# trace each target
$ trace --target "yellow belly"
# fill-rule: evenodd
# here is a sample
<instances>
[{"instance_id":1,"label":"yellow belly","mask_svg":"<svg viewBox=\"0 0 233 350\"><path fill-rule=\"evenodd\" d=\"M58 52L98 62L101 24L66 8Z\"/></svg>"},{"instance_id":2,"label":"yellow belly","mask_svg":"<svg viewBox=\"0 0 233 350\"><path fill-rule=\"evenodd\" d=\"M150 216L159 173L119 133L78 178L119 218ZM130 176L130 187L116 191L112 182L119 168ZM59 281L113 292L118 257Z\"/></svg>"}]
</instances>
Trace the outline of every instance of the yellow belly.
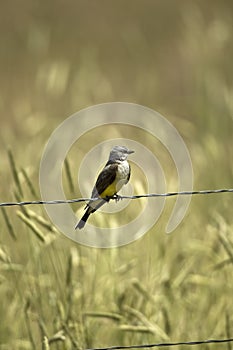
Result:
<instances>
[{"instance_id":1,"label":"yellow belly","mask_svg":"<svg viewBox=\"0 0 233 350\"><path fill-rule=\"evenodd\" d=\"M116 181L115 181L110 185L101 193L100 197L104 198L105 197L110 197L112 196L117 192L116 187Z\"/></svg>"}]
</instances>

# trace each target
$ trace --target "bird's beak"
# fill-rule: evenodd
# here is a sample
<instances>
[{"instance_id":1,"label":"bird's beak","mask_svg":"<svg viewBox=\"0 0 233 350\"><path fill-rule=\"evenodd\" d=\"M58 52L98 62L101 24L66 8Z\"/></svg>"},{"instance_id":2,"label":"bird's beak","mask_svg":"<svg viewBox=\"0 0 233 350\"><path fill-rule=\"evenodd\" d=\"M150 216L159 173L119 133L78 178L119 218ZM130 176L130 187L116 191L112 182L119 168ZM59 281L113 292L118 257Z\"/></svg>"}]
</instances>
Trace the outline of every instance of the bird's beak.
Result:
<instances>
[{"instance_id":1,"label":"bird's beak","mask_svg":"<svg viewBox=\"0 0 233 350\"><path fill-rule=\"evenodd\" d=\"M134 153L136 152L132 150L128 150L127 153L130 154Z\"/></svg>"}]
</instances>

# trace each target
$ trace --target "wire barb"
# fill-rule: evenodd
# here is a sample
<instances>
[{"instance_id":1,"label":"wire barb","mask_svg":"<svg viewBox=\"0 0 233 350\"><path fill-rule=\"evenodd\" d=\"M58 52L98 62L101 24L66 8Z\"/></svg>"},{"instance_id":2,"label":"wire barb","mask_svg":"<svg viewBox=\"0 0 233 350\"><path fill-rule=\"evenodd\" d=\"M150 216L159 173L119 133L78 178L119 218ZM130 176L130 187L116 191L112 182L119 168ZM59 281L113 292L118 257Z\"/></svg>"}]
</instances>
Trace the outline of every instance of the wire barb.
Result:
<instances>
[{"instance_id":1,"label":"wire barb","mask_svg":"<svg viewBox=\"0 0 233 350\"><path fill-rule=\"evenodd\" d=\"M217 189L213 190L189 191L172 192L164 193L157 193L145 194L128 196L124 195L123 196L119 195L111 197L110 199L118 200L129 199L149 198L156 197L167 197L183 195L205 195L209 194L228 193L233 193L233 189ZM37 205L54 204L67 204L83 202L91 202L96 200L99 198L76 198L78 199L58 200L51 200L45 201L41 200L33 201L11 202L6 202L0 203L0 207L15 206ZM105 199L109 199L109 197Z\"/></svg>"}]
</instances>

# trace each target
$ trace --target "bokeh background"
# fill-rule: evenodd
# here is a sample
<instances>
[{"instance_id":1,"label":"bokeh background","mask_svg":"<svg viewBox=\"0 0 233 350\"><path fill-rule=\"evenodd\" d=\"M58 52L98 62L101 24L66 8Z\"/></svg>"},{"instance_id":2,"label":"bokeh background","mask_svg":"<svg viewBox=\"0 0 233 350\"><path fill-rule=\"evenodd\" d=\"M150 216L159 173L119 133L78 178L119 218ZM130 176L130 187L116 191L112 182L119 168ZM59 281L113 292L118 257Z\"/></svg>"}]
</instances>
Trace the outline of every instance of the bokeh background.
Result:
<instances>
[{"instance_id":1,"label":"bokeh background","mask_svg":"<svg viewBox=\"0 0 233 350\"><path fill-rule=\"evenodd\" d=\"M192 157L196 189L232 188L233 156L232 140L233 124L233 68L232 22L233 4L230 0L199 0L70 1L54 0L49 2L24 0L20 2L2 2L0 17L0 115L1 121L0 194L1 202L16 200L39 199L38 173L40 160L46 141L54 129L66 118L80 109L104 102L123 101L141 104L160 112L176 127L186 142ZM169 199L163 215L157 224L143 238L132 244L119 249L97 250L78 245L57 232L42 207L4 208L0 217L0 349L81 349L104 346L137 344L153 342L232 337L233 285L232 194L193 197L187 217L171 236L165 235L164 229L173 201ZM75 165L85 154L88 146L83 146L76 158L71 155L64 169L64 180L69 198L79 195L76 182ZM168 178L173 164L168 159L167 173ZM218 349L213 344L200 349ZM229 344L220 348L230 349ZM119 131L118 136L126 136ZM144 144L150 144L149 138Z\"/></svg>"}]
</instances>

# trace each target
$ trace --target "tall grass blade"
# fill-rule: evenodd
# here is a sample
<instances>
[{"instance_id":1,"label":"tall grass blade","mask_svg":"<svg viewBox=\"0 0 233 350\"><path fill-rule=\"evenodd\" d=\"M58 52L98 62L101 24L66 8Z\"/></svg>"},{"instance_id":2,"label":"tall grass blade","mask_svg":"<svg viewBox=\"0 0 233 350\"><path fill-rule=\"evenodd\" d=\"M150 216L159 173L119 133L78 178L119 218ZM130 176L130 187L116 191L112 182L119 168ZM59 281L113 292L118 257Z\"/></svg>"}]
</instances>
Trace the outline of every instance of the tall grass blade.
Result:
<instances>
[{"instance_id":1,"label":"tall grass blade","mask_svg":"<svg viewBox=\"0 0 233 350\"><path fill-rule=\"evenodd\" d=\"M23 196L23 192L22 187L20 182L16 165L13 155L12 151L9 148L8 151L8 156L12 173L13 177L16 187L17 188L20 195Z\"/></svg>"},{"instance_id":2,"label":"tall grass blade","mask_svg":"<svg viewBox=\"0 0 233 350\"><path fill-rule=\"evenodd\" d=\"M17 210L17 214L19 217L31 230L41 242L46 243L46 238L42 232L30 219L31 218L26 217L22 212L18 211Z\"/></svg>"},{"instance_id":3,"label":"tall grass blade","mask_svg":"<svg viewBox=\"0 0 233 350\"><path fill-rule=\"evenodd\" d=\"M66 177L67 175L67 179L69 187L71 193L74 193L74 186L72 178L71 171L68 159L66 158L64 162Z\"/></svg>"},{"instance_id":4,"label":"tall grass blade","mask_svg":"<svg viewBox=\"0 0 233 350\"><path fill-rule=\"evenodd\" d=\"M4 207L2 207L2 211L3 217L7 227L9 233L11 237L15 240L17 240L17 237L15 232L13 226L10 221L6 211Z\"/></svg>"}]
</instances>

